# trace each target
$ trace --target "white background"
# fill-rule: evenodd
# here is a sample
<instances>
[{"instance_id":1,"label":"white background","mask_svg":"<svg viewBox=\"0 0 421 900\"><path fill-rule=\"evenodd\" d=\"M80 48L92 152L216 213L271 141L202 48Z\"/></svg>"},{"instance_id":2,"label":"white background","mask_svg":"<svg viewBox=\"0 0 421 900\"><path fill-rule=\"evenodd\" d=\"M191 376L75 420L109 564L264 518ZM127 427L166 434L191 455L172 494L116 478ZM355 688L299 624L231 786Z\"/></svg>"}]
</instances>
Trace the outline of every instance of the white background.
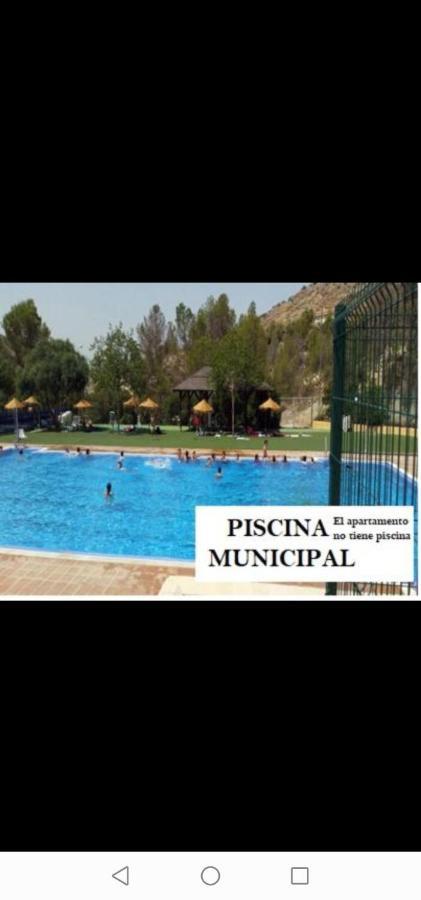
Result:
<instances>
[{"instance_id":1,"label":"white background","mask_svg":"<svg viewBox=\"0 0 421 900\"><path fill-rule=\"evenodd\" d=\"M294 507L268 506L196 507L196 577L199 581L218 582L372 582L413 582L413 507L391 506L300 506ZM238 531L236 537L229 537L228 519L247 519L311 519L315 524L321 518L328 533L368 532L374 535L385 531L411 534L412 540L384 540L378 543L374 540L336 540L321 536L307 537L302 534L298 537L273 537L269 535L245 537ZM251 565L240 567L210 566L210 549L214 549L220 556L227 548L240 549L315 549L322 551L322 559L311 567L280 566L274 567L260 565L256 568ZM350 519L406 519L410 524L403 526L358 526L354 529L346 525L334 526L334 519L338 517L343 517L345 523ZM323 558L332 549L338 562L341 548L349 549L348 560L356 562L355 567L322 567Z\"/></svg>"},{"instance_id":2,"label":"white background","mask_svg":"<svg viewBox=\"0 0 421 900\"><path fill-rule=\"evenodd\" d=\"M127 900L134 897L143 900L216 900L236 898L240 900L307 900L414 900L421 900L421 853L316 853L298 852L276 853L230 853L226 852L174 853L108 853L0 853L0 897L5 900L30 900L37 897L46 900ZM309 866L309 885L291 885L291 870L293 866ZM216 866L221 874L220 881L211 887L201 881L201 872L205 866ZM112 873L129 865L129 886L124 885L112 878Z\"/></svg>"}]
</instances>

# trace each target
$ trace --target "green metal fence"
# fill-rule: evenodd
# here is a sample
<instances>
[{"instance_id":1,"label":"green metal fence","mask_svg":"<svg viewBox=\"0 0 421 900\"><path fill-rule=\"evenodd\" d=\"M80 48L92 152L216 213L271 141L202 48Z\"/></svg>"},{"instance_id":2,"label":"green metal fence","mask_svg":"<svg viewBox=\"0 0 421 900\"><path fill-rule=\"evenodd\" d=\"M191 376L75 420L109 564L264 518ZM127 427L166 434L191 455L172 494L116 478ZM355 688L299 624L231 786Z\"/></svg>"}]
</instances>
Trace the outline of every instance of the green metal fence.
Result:
<instances>
[{"instance_id":1,"label":"green metal fence","mask_svg":"<svg viewBox=\"0 0 421 900\"><path fill-rule=\"evenodd\" d=\"M345 302L336 306L333 337L334 351L330 460L330 505L414 505L415 511L416 532L417 536L417 283L365 283L358 286ZM414 583L333 584L327 585L327 594L391 595L416 594L418 578L416 574Z\"/></svg>"}]
</instances>

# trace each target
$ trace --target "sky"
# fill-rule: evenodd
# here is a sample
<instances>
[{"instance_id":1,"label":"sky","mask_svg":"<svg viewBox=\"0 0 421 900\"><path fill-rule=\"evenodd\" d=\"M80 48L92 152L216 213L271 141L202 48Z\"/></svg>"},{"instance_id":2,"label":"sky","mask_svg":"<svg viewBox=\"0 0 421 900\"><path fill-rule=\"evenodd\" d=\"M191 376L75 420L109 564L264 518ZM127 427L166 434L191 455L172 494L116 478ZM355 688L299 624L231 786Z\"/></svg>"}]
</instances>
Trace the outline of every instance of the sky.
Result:
<instances>
[{"instance_id":1,"label":"sky","mask_svg":"<svg viewBox=\"0 0 421 900\"><path fill-rule=\"evenodd\" d=\"M252 300L256 303L257 314L263 314L276 304L300 290L304 283L0 283L0 322L13 304L30 298L34 300L39 313L50 329L53 337L71 340L79 351L90 357L89 347L95 337L106 335L109 324L116 325L121 321L126 330L133 328L142 321L152 305L158 303L168 320L174 320L176 307L181 301L195 313L210 295L217 296L225 292L237 314L245 313Z\"/></svg>"}]
</instances>

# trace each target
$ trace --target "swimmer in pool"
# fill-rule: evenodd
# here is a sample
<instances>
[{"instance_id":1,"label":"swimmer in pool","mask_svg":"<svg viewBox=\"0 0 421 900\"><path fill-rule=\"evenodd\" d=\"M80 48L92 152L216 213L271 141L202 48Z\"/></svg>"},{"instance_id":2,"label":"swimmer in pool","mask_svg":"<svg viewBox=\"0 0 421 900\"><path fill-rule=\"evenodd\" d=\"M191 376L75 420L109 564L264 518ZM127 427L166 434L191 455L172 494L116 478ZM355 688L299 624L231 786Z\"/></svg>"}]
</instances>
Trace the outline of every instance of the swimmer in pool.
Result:
<instances>
[{"instance_id":1,"label":"swimmer in pool","mask_svg":"<svg viewBox=\"0 0 421 900\"><path fill-rule=\"evenodd\" d=\"M284 455L282 459L282 463L287 463L288 461L288 459L286 455Z\"/></svg>"},{"instance_id":2,"label":"swimmer in pool","mask_svg":"<svg viewBox=\"0 0 421 900\"><path fill-rule=\"evenodd\" d=\"M124 469L123 468L123 462L120 458L117 462L117 468L120 470Z\"/></svg>"},{"instance_id":3,"label":"swimmer in pool","mask_svg":"<svg viewBox=\"0 0 421 900\"><path fill-rule=\"evenodd\" d=\"M190 455L188 450L186 450L185 453L185 461L188 462L190 461Z\"/></svg>"},{"instance_id":4,"label":"swimmer in pool","mask_svg":"<svg viewBox=\"0 0 421 900\"><path fill-rule=\"evenodd\" d=\"M113 498L112 487L111 483L107 483L104 494L105 500L109 501Z\"/></svg>"},{"instance_id":5,"label":"swimmer in pool","mask_svg":"<svg viewBox=\"0 0 421 900\"><path fill-rule=\"evenodd\" d=\"M254 463L258 463L260 462L259 455L257 454L255 454L254 461Z\"/></svg>"},{"instance_id":6,"label":"swimmer in pool","mask_svg":"<svg viewBox=\"0 0 421 900\"><path fill-rule=\"evenodd\" d=\"M237 462L240 461L241 458L239 453L237 451L236 456L236 460Z\"/></svg>"},{"instance_id":7,"label":"swimmer in pool","mask_svg":"<svg viewBox=\"0 0 421 900\"><path fill-rule=\"evenodd\" d=\"M227 457L226 452L224 449L222 452L221 461L225 463L226 461L227 463Z\"/></svg>"},{"instance_id":8,"label":"swimmer in pool","mask_svg":"<svg viewBox=\"0 0 421 900\"><path fill-rule=\"evenodd\" d=\"M307 463L307 456L302 456L300 459L301 462L306 463Z\"/></svg>"},{"instance_id":9,"label":"swimmer in pool","mask_svg":"<svg viewBox=\"0 0 421 900\"><path fill-rule=\"evenodd\" d=\"M211 455L210 457L209 455L206 465L208 467L212 466L213 462Z\"/></svg>"},{"instance_id":10,"label":"swimmer in pool","mask_svg":"<svg viewBox=\"0 0 421 900\"><path fill-rule=\"evenodd\" d=\"M87 456L90 455L90 449L88 449L90 448L86 449L86 454Z\"/></svg>"},{"instance_id":11,"label":"swimmer in pool","mask_svg":"<svg viewBox=\"0 0 421 900\"><path fill-rule=\"evenodd\" d=\"M182 451L180 447L177 451L177 456L178 460L182 461Z\"/></svg>"},{"instance_id":12,"label":"swimmer in pool","mask_svg":"<svg viewBox=\"0 0 421 900\"><path fill-rule=\"evenodd\" d=\"M272 463L276 463L277 461L276 456L273 456L272 459Z\"/></svg>"},{"instance_id":13,"label":"swimmer in pool","mask_svg":"<svg viewBox=\"0 0 421 900\"><path fill-rule=\"evenodd\" d=\"M77 447L76 449L76 453L79 454L80 454L81 450L80 451L80 447Z\"/></svg>"},{"instance_id":14,"label":"swimmer in pool","mask_svg":"<svg viewBox=\"0 0 421 900\"><path fill-rule=\"evenodd\" d=\"M217 471L215 475L215 478L222 478L223 476L222 468L219 466Z\"/></svg>"},{"instance_id":15,"label":"swimmer in pool","mask_svg":"<svg viewBox=\"0 0 421 900\"><path fill-rule=\"evenodd\" d=\"M195 450L193 450L192 455L192 459L193 461L197 461L197 455Z\"/></svg>"}]
</instances>

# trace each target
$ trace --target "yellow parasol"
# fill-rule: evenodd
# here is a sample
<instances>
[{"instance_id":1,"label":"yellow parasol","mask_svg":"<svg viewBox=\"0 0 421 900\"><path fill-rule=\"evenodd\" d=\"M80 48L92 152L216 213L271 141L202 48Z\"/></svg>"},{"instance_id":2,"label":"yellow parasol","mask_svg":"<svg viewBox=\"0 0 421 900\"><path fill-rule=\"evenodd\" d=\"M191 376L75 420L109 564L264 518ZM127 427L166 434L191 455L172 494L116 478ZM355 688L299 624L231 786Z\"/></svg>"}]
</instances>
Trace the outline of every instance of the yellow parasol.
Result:
<instances>
[{"instance_id":1,"label":"yellow parasol","mask_svg":"<svg viewBox=\"0 0 421 900\"><path fill-rule=\"evenodd\" d=\"M140 403L139 404L140 407L145 408L151 409L155 409L159 408L159 404L157 403L149 397L146 400Z\"/></svg>"},{"instance_id":2,"label":"yellow parasol","mask_svg":"<svg viewBox=\"0 0 421 900\"><path fill-rule=\"evenodd\" d=\"M271 398L268 398L266 401L259 406L259 409L265 410L269 410L275 412L280 412L282 407Z\"/></svg>"},{"instance_id":3,"label":"yellow parasol","mask_svg":"<svg viewBox=\"0 0 421 900\"><path fill-rule=\"evenodd\" d=\"M152 410L158 409L159 408L159 404L149 397L142 402L138 404L142 408L148 409L151 411L150 420L150 424L152 427L153 421L152 414Z\"/></svg>"},{"instance_id":4,"label":"yellow parasol","mask_svg":"<svg viewBox=\"0 0 421 900\"><path fill-rule=\"evenodd\" d=\"M259 406L259 409L264 410L269 414L269 412L276 412L281 413L281 406L277 403L271 398L269 397L266 401ZM265 430L267 435L268 416L267 414L266 421L266 428Z\"/></svg>"},{"instance_id":5,"label":"yellow parasol","mask_svg":"<svg viewBox=\"0 0 421 900\"><path fill-rule=\"evenodd\" d=\"M23 401L24 405L27 407L29 412L33 412L32 407L35 406L41 406L41 404L36 397L37 396L32 395ZM40 428L40 413L39 411L38 418L38 424Z\"/></svg>"},{"instance_id":6,"label":"yellow parasol","mask_svg":"<svg viewBox=\"0 0 421 900\"><path fill-rule=\"evenodd\" d=\"M90 401L82 399L75 404L74 403L74 408L80 411L85 411L92 408L94 406L93 405ZM82 423L86 422L85 421L82 417Z\"/></svg>"},{"instance_id":7,"label":"yellow parasol","mask_svg":"<svg viewBox=\"0 0 421 900\"><path fill-rule=\"evenodd\" d=\"M140 403L140 399L135 395L133 395L127 400L123 403L123 406L129 408L137 408L141 405Z\"/></svg>"},{"instance_id":8,"label":"yellow parasol","mask_svg":"<svg viewBox=\"0 0 421 900\"><path fill-rule=\"evenodd\" d=\"M23 409L24 407L24 403L20 401L15 398L12 398L5 406L4 408L8 410L13 410L17 411L19 409Z\"/></svg>"},{"instance_id":9,"label":"yellow parasol","mask_svg":"<svg viewBox=\"0 0 421 900\"><path fill-rule=\"evenodd\" d=\"M25 408L24 403L18 400L14 397L5 405L4 409L11 411L13 410L15 414L15 426L16 436L19 440L19 433L18 410Z\"/></svg>"},{"instance_id":10,"label":"yellow parasol","mask_svg":"<svg viewBox=\"0 0 421 900\"><path fill-rule=\"evenodd\" d=\"M194 406L193 407L193 411L199 413L209 413L214 411L214 408L204 399L203 399Z\"/></svg>"},{"instance_id":11,"label":"yellow parasol","mask_svg":"<svg viewBox=\"0 0 421 900\"><path fill-rule=\"evenodd\" d=\"M92 408L93 404L89 402L91 401L81 399L78 403L74 404L74 408L77 409L87 409Z\"/></svg>"}]
</instances>

